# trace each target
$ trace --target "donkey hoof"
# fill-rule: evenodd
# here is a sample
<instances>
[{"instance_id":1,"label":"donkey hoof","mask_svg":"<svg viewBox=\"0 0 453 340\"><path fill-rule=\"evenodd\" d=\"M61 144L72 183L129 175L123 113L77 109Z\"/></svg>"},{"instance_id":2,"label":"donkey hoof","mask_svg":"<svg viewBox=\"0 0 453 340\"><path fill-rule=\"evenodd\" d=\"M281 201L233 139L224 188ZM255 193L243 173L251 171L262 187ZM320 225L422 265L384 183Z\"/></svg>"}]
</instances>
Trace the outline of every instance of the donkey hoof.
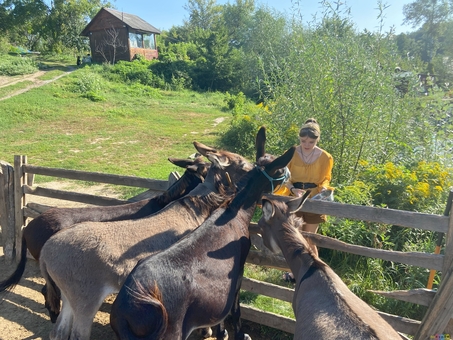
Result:
<instances>
[{"instance_id":1,"label":"donkey hoof","mask_svg":"<svg viewBox=\"0 0 453 340\"><path fill-rule=\"evenodd\" d=\"M228 340L228 331L226 329L222 329L224 330L219 331L217 335L217 340Z\"/></svg>"},{"instance_id":2,"label":"donkey hoof","mask_svg":"<svg viewBox=\"0 0 453 340\"><path fill-rule=\"evenodd\" d=\"M212 336L212 329L210 327L206 327L206 328L199 329L199 331L200 335L204 338L208 338Z\"/></svg>"}]
</instances>

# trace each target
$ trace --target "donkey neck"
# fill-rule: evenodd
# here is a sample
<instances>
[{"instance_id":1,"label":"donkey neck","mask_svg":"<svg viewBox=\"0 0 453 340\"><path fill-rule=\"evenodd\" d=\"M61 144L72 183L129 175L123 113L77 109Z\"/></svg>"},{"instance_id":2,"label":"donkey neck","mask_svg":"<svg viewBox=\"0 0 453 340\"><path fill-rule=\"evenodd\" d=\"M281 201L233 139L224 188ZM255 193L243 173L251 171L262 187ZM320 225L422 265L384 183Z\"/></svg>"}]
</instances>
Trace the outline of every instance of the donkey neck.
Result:
<instances>
[{"instance_id":1,"label":"donkey neck","mask_svg":"<svg viewBox=\"0 0 453 340\"><path fill-rule=\"evenodd\" d=\"M288 222L281 225L283 232L278 232L274 234L277 238L276 240L296 280L296 284L298 284L312 274L312 271L318 267L314 266L316 261L312 254L307 249L308 245L297 231L292 223Z\"/></svg>"}]
</instances>

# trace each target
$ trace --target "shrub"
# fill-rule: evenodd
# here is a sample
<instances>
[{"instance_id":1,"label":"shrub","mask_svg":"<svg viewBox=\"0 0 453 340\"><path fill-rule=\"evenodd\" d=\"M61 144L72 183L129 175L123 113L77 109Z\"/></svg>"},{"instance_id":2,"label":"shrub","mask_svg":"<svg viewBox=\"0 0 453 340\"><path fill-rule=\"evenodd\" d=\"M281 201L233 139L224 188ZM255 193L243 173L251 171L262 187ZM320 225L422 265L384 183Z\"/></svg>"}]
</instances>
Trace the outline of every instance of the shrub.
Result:
<instances>
[{"instance_id":1,"label":"shrub","mask_svg":"<svg viewBox=\"0 0 453 340\"><path fill-rule=\"evenodd\" d=\"M100 94L103 88L103 81L100 75L96 73L90 71L90 67L86 67L86 70L81 70L78 77L69 86L69 90L72 92L81 94L81 96L94 101L102 101L106 99Z\"/></svg>"},{"instance_id":2,"label":"shrub","mask_svg":"<svg viewBox=\"0 0 453 340\"><path fill-rule=\"evenodd\" d=\"M120 75L120 79L126 82L138 82L142 84L158 88L164 88L165 84L164 80L160 77L155 75L150 69L151 62L146 60L138 59L131 62L124 61L120 61L110 68L110 72Z\"/></svg>"},{"instance_id":3,"label":"shrub","mask_svg":"<svg viewBox=\"0 0 453 340\"><path fill-rule=\"evenodd\" d=\"M34 73L38 71L38 67L34 59L28 57L12 56L4 56L0 61L0 75L7 76L14 76L19 75L30 74Z\"/></svg>"}]
</instances>

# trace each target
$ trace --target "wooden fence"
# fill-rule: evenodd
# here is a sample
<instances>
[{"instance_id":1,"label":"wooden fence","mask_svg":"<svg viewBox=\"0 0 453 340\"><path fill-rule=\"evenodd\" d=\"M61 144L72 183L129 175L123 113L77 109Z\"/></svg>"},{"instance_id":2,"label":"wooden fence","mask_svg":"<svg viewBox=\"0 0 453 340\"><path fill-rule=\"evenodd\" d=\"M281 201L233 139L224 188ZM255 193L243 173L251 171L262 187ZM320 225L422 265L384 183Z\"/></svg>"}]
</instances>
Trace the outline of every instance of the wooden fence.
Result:
<instances>
[{"instance_id":1,"label":"wooden fence","mask_svg":"<svg viewBox=\"0 0 453 340\"><path fill-rule=\"evenodd\" d=\"M440 271L442 280L437 290L425 289L405 290L389 292L375 292L383 296L429 307L423 320L414 320L377 311L380 315L400 333L414 336L414 340L425 340L436 334L452 334L453 324L450 319L453 311L453 279L452 270L453 252L451 208L452 193L451 191L444 216L388 209L351 205L321 201L306 201L302 211L325 214L337 217L387 224L432 231L446 235L443 254L432 254L417 252L402 252L377 249L349 244L322 235L303 233L306 237L312 239L317 246L369 257ZM153 191L162 192L168 187L169 182L177 178L170 176L169 181L155 180L135 177L42 167L29 165L25 156L14 156L14 167L0 160L0 224L2 229L5 260L12 262L20 250L20 241L21 231L28 218L34 218L49 207L33 204L27 204L27 195L35 195L98 205L111 205L127 203L127 201L67 191L48 189L33 185L33 176L36 174L54 177L145 188ZM264 247L256 224L251 223L250 228L253 246L247 259L249 263L286 270L288 267L283 257L272 254ZM245 305L241 305L242 318L294 334L295 320L264 311ZM294 290L260 281L244 278L241 289L292 303ZM146 192L130 200L137 200L146 197Z\"/></svg>"}]
</instances>

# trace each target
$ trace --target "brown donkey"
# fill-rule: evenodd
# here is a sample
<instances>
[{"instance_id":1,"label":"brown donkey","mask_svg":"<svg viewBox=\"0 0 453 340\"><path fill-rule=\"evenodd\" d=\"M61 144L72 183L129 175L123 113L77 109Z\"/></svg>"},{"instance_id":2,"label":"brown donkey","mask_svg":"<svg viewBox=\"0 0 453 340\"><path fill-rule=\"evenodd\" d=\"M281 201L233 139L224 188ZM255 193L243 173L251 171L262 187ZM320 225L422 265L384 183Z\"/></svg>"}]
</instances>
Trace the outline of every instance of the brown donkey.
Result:
<instances>
[{"instance_id":1,"label":"brown donkey","mask_svg":"<svg viewBox=\"0 0 453 340\"><path fill-rule=\"evenodd\" d=\"M50 334L50 340L63 339L89 340L93 318L107 295L118 292L127 276L140 259L166 248L203 223L218 206L234 194L235 189L230 186L255 167L240 155L224 151L220 151L195 142L196 149L212 163L205 180L187 195L173 202L157 213L141 219L112 222L85 222L59 232L47 241L41 251L40 264L42 274L48 286L47 298L54 311L59 311L59 302L55 285L60 288L63 305L54 328Z\"/></svg>"},{"instance_id":2,"label":"brown donkey","mask_svg":"<svg viewBox=\"0 0 453 340\"><path fill-rule=\"evenodd\" d=\"M306 197L295 198L270 195L263 198L263 214L257 225L261 228L264 243L272 252L282 252L292 272L295 276L296 284L292 307L296 317L296 325L294 339L322 339L349 340L354 339L369 340L373 339L390 340L401 340L402 338L380 315L361 299L352 293L336 273L325 263L313 254L307 242L298 230L298 226L304 222L293 214L301 208Z\"/></svg>"}]
</instances>

